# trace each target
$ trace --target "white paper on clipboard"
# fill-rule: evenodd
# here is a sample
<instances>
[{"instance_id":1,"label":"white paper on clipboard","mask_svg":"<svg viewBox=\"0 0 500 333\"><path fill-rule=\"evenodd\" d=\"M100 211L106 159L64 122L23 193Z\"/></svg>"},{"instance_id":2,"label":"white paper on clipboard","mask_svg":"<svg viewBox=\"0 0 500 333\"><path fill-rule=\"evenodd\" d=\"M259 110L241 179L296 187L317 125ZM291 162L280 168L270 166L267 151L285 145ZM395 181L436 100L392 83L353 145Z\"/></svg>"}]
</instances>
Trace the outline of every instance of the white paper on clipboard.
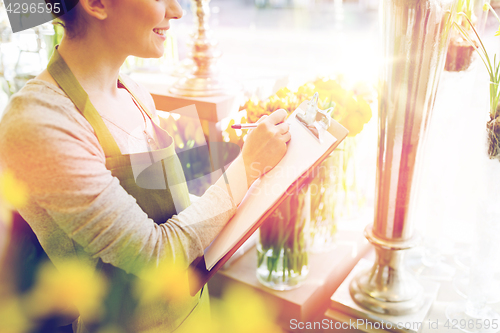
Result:
<instances>
[{"instance_id":1,"label":"white paper on clipboard","mask_svg":"<svg viewBox=\"0 0 500 333\"><path fill-rule=\"evenodd\" d=\"M288 144L287 152L281 161L269 172L255 182L250 188L238 208L236 213L212 243L205 251L204 255L207 270L211 270L218 261L235 246L238 242L251 228L261 218L298 178L308 170L337 140L331 133L325 132L322 144L295 118L297 110L286 120L290 125L291 140Z\"/></svg>"}]
</instances>

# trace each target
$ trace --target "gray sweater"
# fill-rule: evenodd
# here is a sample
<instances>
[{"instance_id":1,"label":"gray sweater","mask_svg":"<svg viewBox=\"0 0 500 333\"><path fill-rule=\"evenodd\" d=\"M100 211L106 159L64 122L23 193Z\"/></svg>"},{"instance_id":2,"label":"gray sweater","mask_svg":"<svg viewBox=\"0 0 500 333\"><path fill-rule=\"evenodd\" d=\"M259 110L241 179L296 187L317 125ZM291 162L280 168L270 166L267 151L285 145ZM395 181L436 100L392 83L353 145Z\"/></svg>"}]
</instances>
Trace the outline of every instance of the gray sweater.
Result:
<instances>
[{"instance_id":1,"label":"gray sweater","mask_svg":"<svg viewBox=\"0 0 500 333\"><path fill-rule=\"evenodd\" d=\"M12 170L19 179L29 186L29 203L20 210L21 215L28 221L51 260L57 265L64 259L77 257L81 262L94 266L99 258L130 273L147 264L156 264L163 259L185 259L188 264L201 254L236 211L236 207L230 196L218 186L211 186L202 197L186 209L163 224L157 225L150 219L105 167L105 155L90 125L60 88L43 80L31 80L10 100L0 124L0 167ZM106 124L123 153L130 153L130 136L104 119ZM151 95L143 88L128 78L124 77L129 86L151 111L156 110Z\"/></svg>"}]
</instances>

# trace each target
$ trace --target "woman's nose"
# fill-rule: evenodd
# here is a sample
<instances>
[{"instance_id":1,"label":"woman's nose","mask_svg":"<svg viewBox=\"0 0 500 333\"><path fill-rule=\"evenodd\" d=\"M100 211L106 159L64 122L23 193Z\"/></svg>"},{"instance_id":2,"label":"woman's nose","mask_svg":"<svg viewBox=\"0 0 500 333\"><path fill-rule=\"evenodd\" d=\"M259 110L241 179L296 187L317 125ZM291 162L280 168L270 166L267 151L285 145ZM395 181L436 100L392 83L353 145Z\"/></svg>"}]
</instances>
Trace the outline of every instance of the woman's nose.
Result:
<instances>
[{"instance_id":1,"label":"woman's nose","mask_svg":"<svg viewBox=\"0 0 500 333\"><path fill-rule=\"evenodd\" d=\"M169 5L167 9L166 17L170 19L179 19L183 16L183 12L182 8L178 2L177 0L169 0Z\"/></svg>"}]
</instances>

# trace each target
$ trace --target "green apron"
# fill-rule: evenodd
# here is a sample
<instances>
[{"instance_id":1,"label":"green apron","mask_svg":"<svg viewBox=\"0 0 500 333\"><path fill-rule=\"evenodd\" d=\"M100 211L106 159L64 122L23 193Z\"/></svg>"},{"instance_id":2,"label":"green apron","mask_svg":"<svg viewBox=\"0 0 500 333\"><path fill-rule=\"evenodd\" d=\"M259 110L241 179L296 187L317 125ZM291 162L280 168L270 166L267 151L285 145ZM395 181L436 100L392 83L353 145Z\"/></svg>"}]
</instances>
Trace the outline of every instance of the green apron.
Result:
<instances>
[{"instance_id":1,"label":"green apron","mask_svg":"<svg viewBox=\"0 0 500 333\"><path fill-rule=\"evenodd\" d=\"M164 223L173 216L190 205L189 194L181 164L176 154L173 140L168 133L155 123L151 114L135 95L124 83L120 77L118 84L122 85L132 96L135 101L149 117L153 125L160 149L143 153L122 155L120 149L97 111L91 103L87 94L81 86L59 53L56 46L48 65L47 70L87 120L92 126L106 157L106 168L119 180L122 187L135 198L138 204L148 216L158 224ZM207 285L187 302L181 306L174 304L163 303L165 313L155 316L146 316L139 319L138 330L149 332L158 332L173 331L180 327L189 326L200 317L206 318L209 313L209 301ZM113 266L100 262L100 266L107 265L116 270ZM152 311L159 310L152 305Z\"/></svg>"}]
</instances>

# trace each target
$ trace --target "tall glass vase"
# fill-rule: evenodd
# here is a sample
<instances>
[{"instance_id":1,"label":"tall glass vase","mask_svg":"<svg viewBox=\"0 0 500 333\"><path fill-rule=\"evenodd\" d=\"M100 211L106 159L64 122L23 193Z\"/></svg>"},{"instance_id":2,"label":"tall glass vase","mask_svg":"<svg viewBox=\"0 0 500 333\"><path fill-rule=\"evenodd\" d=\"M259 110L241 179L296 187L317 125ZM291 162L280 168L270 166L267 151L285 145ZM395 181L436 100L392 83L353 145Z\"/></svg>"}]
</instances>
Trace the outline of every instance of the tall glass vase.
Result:
<instances>
[{"instance_id":1,"label":"tall glass vase","mask_svg":"<svg viewBox=\"0 0 500 333\"><path fill-rule=\"evenodd\" d=\"M257 245L258 264L256 273L258 279L263 285L276 290L289 290L299 287L305 280L308 274L308 250L309 246L308 233L310 218L310 201L309 188L305 187L298 193L294 193L287 197L284 201L267 219L259 229L259 237Z\"/></svg>"},{"instance_id":2,"label":"tall glass vase","mask_svg":"<svg viewBox=\"0 0 500 333\"><path fill-rule=\"evenodd\" d=\"M440 77L443 70L452 22L456 8L456 0L382 0L381 16L383 63L381 70L379 83L379 139L377 167L375 217L374 223L366 228L365 235L375 247L377 257L372 268L357 275L350 284L350 292L353 300L363 307L378 313L393 315L401 315L418 311L424 303L424 289L403 266L403 251L415 246L413 211L418 173L422 168L417 157L421 155Z\"/></svg>"},{"instance_id":3,"label":"tall glass vase","mask_svg":"<svg viewBox=\"0 0 500 333\"><path fill-rule=\"evenodd\" d=\"M311 223L310 228L311 252L317 253L328 252L334 248L338 222L342 219L353 215L360 205L360 194L357 187L356 180L354 157L356 144L355 137L347 137L337 148L319 167L315 172L315 176L309 185L311 198Z\"/></svg>"},{"instance_id":4,"label":"tall glass vase","mask_svg":"<svg viewBox=\"0 0 500 333\"><path fill-rule=\"evenodd\" d=\"M328 157L322 163L319 167L315 176L310 185L311 205L310 209L311 217L310 233L311 245L311 251L317 253L326 252L335 247L335 238L337 230L337 221L343 207L343 203L345 200L345 194L341 189L341 170L343 157L344 155L342 150L336 150Z\"/></svg>"}]
</instances>

